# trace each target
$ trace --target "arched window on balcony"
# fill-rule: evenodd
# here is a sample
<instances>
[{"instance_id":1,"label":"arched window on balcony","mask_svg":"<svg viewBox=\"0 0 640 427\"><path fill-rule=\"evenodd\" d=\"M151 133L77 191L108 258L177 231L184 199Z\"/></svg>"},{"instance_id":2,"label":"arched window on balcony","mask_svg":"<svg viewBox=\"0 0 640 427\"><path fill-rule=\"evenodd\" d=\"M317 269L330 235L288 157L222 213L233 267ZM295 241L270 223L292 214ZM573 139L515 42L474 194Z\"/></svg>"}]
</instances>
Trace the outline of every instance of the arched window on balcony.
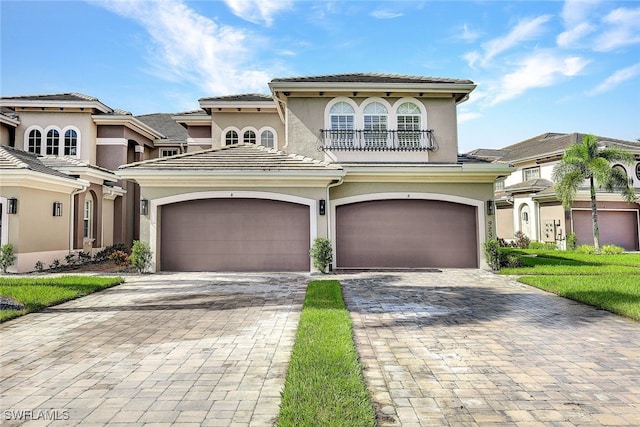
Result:
<instances>
[{"instance_id":1,"label":"arched window on balcony","mask_svg":"<svg viewBox=\"0 0 640 427\"><path fill-rule=\"evenodd\" d=\"M421 112L419 108L416 104L409 102L405 102L398 107L397 112L397 131L398 147L404 149L420 147L421 131Z\"/></svg>"},{"instance_id":2,"label":"arched window on balcony","mask_svg":"<svg viewBox=\"0 0 640 427\"><path fill-rule=\"evenodd\" d=\"M364 128L364 143L366 148L373 149L383 149L387 147L388 112L385 106L379 102L371 102L365 107L363 112Z\"/></svg>"},{"instance_id":3,"label":"arched window on balcony","mask_svg":"<svg viewBox=\"0 0 640 427\"><path fill-rule=\"evenodd\" d=\"M342 101L333 105L330 110L330 123L331 127L330 132L330 145L333 146L343 148L349 148L354 146L355 112L353 107L346 102Z\"/></svg>"}]
</instances>

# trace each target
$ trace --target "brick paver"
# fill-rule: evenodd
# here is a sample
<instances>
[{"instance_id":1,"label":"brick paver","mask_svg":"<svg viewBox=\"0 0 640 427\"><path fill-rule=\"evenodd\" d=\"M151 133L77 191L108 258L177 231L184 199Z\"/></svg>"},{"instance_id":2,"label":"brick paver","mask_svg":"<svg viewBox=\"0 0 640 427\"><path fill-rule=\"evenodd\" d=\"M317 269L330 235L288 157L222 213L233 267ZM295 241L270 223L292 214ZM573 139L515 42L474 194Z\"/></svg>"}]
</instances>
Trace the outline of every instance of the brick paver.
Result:
<instances>
[{"instance_id":1,"label":"brick paver","mask_svg":"<svg viewBox=\"0 0 640 427\"><path fill-rule=\"evenodd\" d=\"M396 272L345 274L339 276L344 287L345 300L353 318L357 345L365 370L366 379L377 406L382 426L471 426L475 425L528 426L640 426L640 322L633 321L520 284L508 278L477 270L445 270L441 272Z\"/></svg>"},{"instance_id":2,"label":"brick paver","mask_svg":"<svg viewBox=\"0 0 640 427\"><path fill-rule=\"evenodd\" d=\"M126 284L5 323L0 326L0 374L2 425L16 425L33 418L27 425L209 425L272 426L278 414L280 397L309 275L279 274L233 274L193 273L189 274L159 274L129 278Z\"/></svg>"}]
</instances>

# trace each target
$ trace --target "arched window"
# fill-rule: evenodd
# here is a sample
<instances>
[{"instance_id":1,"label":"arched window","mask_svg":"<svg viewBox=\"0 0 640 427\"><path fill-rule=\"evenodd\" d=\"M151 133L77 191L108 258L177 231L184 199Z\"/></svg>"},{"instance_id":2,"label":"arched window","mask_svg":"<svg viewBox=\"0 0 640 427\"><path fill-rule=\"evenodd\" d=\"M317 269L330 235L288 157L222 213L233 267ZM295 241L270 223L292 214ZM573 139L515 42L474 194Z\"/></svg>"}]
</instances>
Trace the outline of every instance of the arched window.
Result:
<instances>
[{"instance_id":1,"label":"arched window","mask_svg":"<svg viewBox=\"0 0 640 427\"><path fill-rule=\"evenodd\" d=\"M330 131L331 145L338 147L353 147L354 139L355 113L353 107L346 102L340 101L333 105L330 110L330 121L331 129Z\"/></svg>"},{"instance_id":2,"label":"arched window","mask_svg":"<svg viewBox=\"0 0 640 427\"><path fill-rule=\"evenodd\" d=\"M54 129L50 129L47 133L46 140L46 155L53 155L57 156L59 152L59 147L60 135L58 130Z\"/></svg>"},{"instance_id":3,"label":"arched window","mask_svg":"<svg viewBox=\"0 0 640 427\"><path fill-rule=\"evenodd\" d=\"M275 140L273 132L269 130L266 130L261 133L260 140L260 144L263 146L270 148L274 148L274 144Z\"/></svg>"},{"instance_id":4,"label":"arched window","mask_svg":"<svg viewBox=\"0 0 640 427\"><path fill-rule=\"evenodd\" d=\"M612 169L616 171L622 176L626 179L630 186L631 184L632 186L632 179L630 183L627 172L625 168L625 167L619 164L617 164L613 166Z\"/></svg>"},{"instance_id":5,"label":"arched window","mask_svg":"<svg viewBox=\"0 0 640 427\"><path fill-rule=\"evenodd\" d=\"M364 126L364 137L365 147L370 148L386 148L387 144L388 112L385 106L379 102L371 102L365 107L363 112Z\"/></svg>"},{"instance_id":6,"label":"arched window","mask_svg":"<svg viewBox=\"0 0 640 427\"><path fill-rule=\"evenodd\" d=\"M236 131L232 130L226 133L225 138L225 145L239 144L238 143L238 134Z\"/></svg>"},{"instance_id":7,"label":"arched window","mask_svg":"<svg viewBox=\"0 0 640 427\"><path fill-rule=\"evenodd\" d=\"M77 150L78 136L75 130L70 129L65 131L64 138L64 156L74 156L77 154Z\"/></svg>"},{"instance_id":8,"label":"arched window","mask_svg":"<svg viewBox=\"0 0 640 427\"><path fill-rule=\"evenodd\" d=\"M418 147L420 143L421 117L421 112L418 106L410 102L405 102L398 107L397 112L398 147L407 148Z\"/></svg>"},{"instance_id":9,"label":"arched window","mask_svg":"<svg viewBox=\"0 0 640 427\"><path fill-rule=\"evenodd\" d=\"M42 137L40 130L34 129L29 132L28 139L28 151L32 153L40 154L41 151Z\"/></svg>"},{"instance_id":10,"label":"arched window","mask_svg":"<svg viewBox=\"0 0 640 427\"><path fill-rule=\"evenodd\" d=\"M244 143L255 144L256 142L256 135L254 131L250 130L246 131L245 131L243 135L243 141Z\"/></svg>"}]
</instances>

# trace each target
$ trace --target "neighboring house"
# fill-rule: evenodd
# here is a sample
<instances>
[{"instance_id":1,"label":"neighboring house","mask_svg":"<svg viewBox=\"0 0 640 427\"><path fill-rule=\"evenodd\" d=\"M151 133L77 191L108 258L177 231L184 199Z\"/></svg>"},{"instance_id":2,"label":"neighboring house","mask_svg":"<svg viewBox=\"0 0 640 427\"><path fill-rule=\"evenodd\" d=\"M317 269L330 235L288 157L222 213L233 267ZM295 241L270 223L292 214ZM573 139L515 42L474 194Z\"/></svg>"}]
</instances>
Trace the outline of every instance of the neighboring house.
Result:
<instances>
[{"instance_id":1,"label":"neighboring house","mask_svg":"<svg viewBox=\"0 0 640 427\"><path fill-rule=\"evenodd\" d=\"M161 133L125 111L112 109L95 98L75 93L8 97L0 97L0 244L11 242L17 255L17 262L9 271L32 271L37 260L48 266L56 260L63 262L66 255L80 251L93 252L114 243L129 243L139 235L138 206L138 189L135 183L124 181L113 172L121 165L158 155L158 142L166 139Z\"/></svg>"},{"instance_id":2,"label":"neighboring house","mask_svg":"<svg viewBox=\"0 0 640 427\"><path fill-rule=\"evenodd\" d=\"M497 236L512 241L516 232L521 231L533 241L556 243L563 247L566 243L566 235L572 232L576 234L578 244L593 244L593 238L590 196L587 183L578 193L571 209L565 212L560 201L556 198L552 178L553 169L559 163L565 150L571 145L582 141L584 134L546 133L499 150L478 149L468 154L489 161L511 163L516 169L511 175L496 182ZM640 250L640 203L626 203L618 193L598 191L597 195L600 236L600 244L614 244L632 251ZM597 136L599 145L623 149L634 154L635 162L631 165L611 165L624 171L629 178L629 182L640 195L640 143Z\"/></svg>"},{"instance_id":3,"label":"neighboring house","mask_svg":"<svg viewBox=\"0 0 640 427\"><path fill-rule=\"evenodd\" d=\"M457 107L476 87L468 80L375 74L341 74L335 75L273 79L269 85L270 95L251 94L200 99L201 110L172 116L175 121L185 127L188 135L180 154L122 165L117 175L140 185L140 239L150 243L153 254L153 270L311 271L309 249L315 237L329 237L334 247L334 269L459 267L476 268L483 264L482 243L495 236L493 209L493 185L496 178L510 174L513 169L504 164L458 155Z\"/></svg>"}]
</instances>

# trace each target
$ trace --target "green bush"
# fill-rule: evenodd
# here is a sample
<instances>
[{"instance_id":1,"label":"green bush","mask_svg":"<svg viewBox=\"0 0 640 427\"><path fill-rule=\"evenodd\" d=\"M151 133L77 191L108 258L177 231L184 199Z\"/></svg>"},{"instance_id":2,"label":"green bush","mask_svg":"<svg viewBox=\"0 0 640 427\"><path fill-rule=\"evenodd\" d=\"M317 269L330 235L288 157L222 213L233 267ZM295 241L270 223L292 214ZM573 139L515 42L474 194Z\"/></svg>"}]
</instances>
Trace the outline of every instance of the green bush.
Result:
<instances>
[{"instance_id":1,"label":"green bush","mask_svg":"<svg viewBox=\"0 0 640 427\"><path fill-rule=\"evenodd\" d=\"M484 251L487 264L488 264L493 271L499 271L505 257L500 250L500 243L496 240L487 240L484 244Z\"/></svg>"},{"instance_id":2,"label":"green bush","mask_svg":"<svg viewBox=\"0 0 640 427\"><path fill-rule=\"evenodd\" d=\"M519 231L514 234L515 239L514 244L513 246L520 249L526 249L528 248L530 243L530 239L521 231Z\"/></svg>"},{"instance_id":3,"label":"green bush","mask_svg":"<svg viewBox=\"0 0 640 427\"><path fill-rule=\"evenodd\" d=\"M601 248L601 253L603 254L610 255L614 255L621 254L625 251L624 250L623 248L615 245L603 245Z\"/></svg>"},{"instance_id":4,"label":"green bush","mask_svg":"<svg viewBox=\"0 0 640 427\"><path fill-rule=\"evenodd\" d=\"M7 243L4 245L0 246L0 268L3 273L6 273L8 267L14 264L17 258L14 252L13 243Z\"/></svg>"},{"instance_id":5,"label":"green bush","mask_svg":"<svg viewBox=\"0 0 640 427\"><path fill-rule=\"evenodd\" d=\"M42 261L38 260L35 264L34 267L36 271L41 272L44 270L44 263L43 265Z\"/></svg>"},{"instance_id":6,"label":"green bush","mask_svg":"<svg viewBox=\"0 0 640 427\"><path fill-rule=\"evenodd\" d=\"M591 245L581 245L577 247L576 250L578 253L591 254L595 254L595 247Z\"/></svg>"},{"instance_id":7,"label":"green bush","mask_svg":"<svg viewBox=\"0 0 640 427\"><path fill-rule=\"evenodd\" d=\"M313 264L315 268L319 270L320 272L325 273L327 268L333 261L333 256L331 243L329 239L323 238L316 238L311 249L309 253L313 260Z\"/></svg>"},{"instance_id":8,"label":"green bush","mask_svg":"<svg viewBox=\"0 0 640 427\"><path fill-rule=\"evenodd\" d=\"M123 252L127 254L127 257L131 253L131 249L123 243L117 243L106 247L102 250L95 254L94 260L98 262L104 261L108 259L110 255L116 252Z\"/></svg>"},{"instance_id":9,"label":"green bush","mask_svg":"<svg viewBox=\"0 0 640 427\"><path fill-rule=\"evenodd\" d=\"M557 245L554 243L548 242L544 242L530 241L528 249L541 250L557 250Z\"/></svg>"},{"instance_id":10,"label":"green bush","mask_svg":"<svg viewBox=\"0 0 640 427\"><path fill-rule=\"evenodd\" d=\"M572 232L573 233L569 233L566 237L566 249L571 251L575 251L577 248L577 238L576 234Z\"/></svg>"},{"instance_id":11,"label":"green bush","mask_svg":"<svg viewBox=\"0 0 640 427\"><path fill-rule=\"evenodd\" d=\"M519 268L523 266L523 264L520 256L516 254L508 254L505 259L501 266L501 267L514 268Z\"/></svg>"},{"instance_id":12,"label":"green bush","mask_svg":"<svg viewBox=\"0 0 640 427\"><path fill-rule=\"evenodd\" d=\"M138 273L142 273L146 271L149 267L151 262L152 252L149 245L147 243L135 240L133 243L131 254L129 257L130 262L136 269Z\"/></svg>"}]
</instances>

